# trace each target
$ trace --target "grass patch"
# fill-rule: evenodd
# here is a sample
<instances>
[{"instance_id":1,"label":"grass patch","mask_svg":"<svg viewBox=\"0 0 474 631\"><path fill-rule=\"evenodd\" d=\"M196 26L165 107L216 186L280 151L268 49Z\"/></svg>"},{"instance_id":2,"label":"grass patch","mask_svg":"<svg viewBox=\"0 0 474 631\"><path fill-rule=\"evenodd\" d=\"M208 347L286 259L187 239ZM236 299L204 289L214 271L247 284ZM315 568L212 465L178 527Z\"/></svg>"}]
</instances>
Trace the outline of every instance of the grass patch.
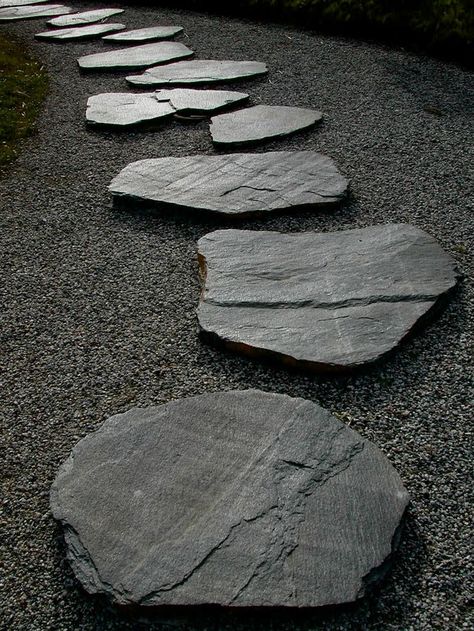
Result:
<instances>
[{"instance_id":1,"label":"grass patch","mask_svg":"<svg viewBox=\"0 0 474 631\"><path fill-rule=\"evenodd\" d=\"M24 47L0 35L0 167L12 161L17 155L17 144L19 140L31 133L37 116L48 89L48 82L45 70L41 64L25 54Z\"/></svg>"}]
</instances>

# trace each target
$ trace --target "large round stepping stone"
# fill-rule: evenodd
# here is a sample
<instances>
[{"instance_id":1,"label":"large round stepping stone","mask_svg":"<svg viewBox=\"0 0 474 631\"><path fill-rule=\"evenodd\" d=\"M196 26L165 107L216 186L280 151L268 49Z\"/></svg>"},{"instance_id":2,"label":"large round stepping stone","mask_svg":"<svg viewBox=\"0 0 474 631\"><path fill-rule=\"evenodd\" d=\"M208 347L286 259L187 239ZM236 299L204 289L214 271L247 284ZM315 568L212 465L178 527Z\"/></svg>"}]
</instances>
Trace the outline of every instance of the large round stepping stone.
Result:
<instances>
[{"instance_id":1,"label":"large round stepping stone","mask_svg":"<svg viewBox=\"0 0 474 631\"><path fill-rule=\"evenodd\" d=\"M253 143L287 135L309 127L322 119L322 113L318 111L296 107L259 105L234 112L220 115L212 118L210 130L213 142L217 145L241 145Z\"/></svg>"},{"instance_id":2,"label":"large round stepping stone","mask_svg":"<svg viewBox=\"0 0 474 631\"><path fill-rule=\"evenodd\" d=\"M171 60L192 56L195 53L183 44L172 42L159 42L93 54L83 56L78 59L78 63L81 69L88 70L97 70L127 68L138 68L161 63L166 63Z\"/></svg>"},{"instance_id":3,"label":"large round stepping stone","mask_svg":"<svg viewBox=\"0 0 474 631\"><path fill-rule=\"evenodd\" d=\"M122 203L151 202L170 210L181 208L208 212L230 217L238 217L293 209L312 208L334 204L341 201L349 183L339 172L331 159L315 152L270 152L257 154L236 154L212 156L201 155L178 158L164 158L143 160L127 165L112 182L109 188L116 204Z\"/></svg>"},{"instance_id":4,"label":"large round stepping stone","mask_svg":"<svg viewBox=\"0 0 474 631\"><path fill-rule=\"evenodd\" d=\"M183 27L179 26L155 26L125 31L121 33L103 37L104 41L112 42L127 43L158 40L171 38L183 31Z\"/></svg>"},{"instance_id":5,"label":"large round stepping stone","mask_svg":"<svg viewBox=\"0 0 474 631\"><path fill-rule=\"evenodd\" d=\"M54 41L68 41L95 38L109 32L119 31L126 28L125 24L115 23L106 23L104 24L94 24L80 27L59 29L51 30L35 34L35 38L40 39L44 39Z\"/></svg>"},{"instance_id":6,"label":"large round stepping stone","mask_svg":"<svg viewBox=\"0 0 474 631\"><path fill-rule=\"evenodd\" d=\"M103 9L87 11L73 14L69 16L56 18L48 21L48 24L57 27L72 27L99 22L115 15L123 13L125 9L115 8L111 8L109 9Z\"/></svg>"},{"instance_id":7,"label":"large round stepping stone","mask_svg":"<svg viewBox=\"0 0 474 631\"><path fill-rule=\"evenodd\" d=\"M220 230L204 236L198 243L201 272L205 284L198 312L199 323L203 332L233 350L256 356L269 356L290 365L321 370L347 369L370 363L381 358L399 344L444 295L454 287L458 278L454 260L443 251L435 239L416 227L404 224L389 224L331 233L310 232L291 234L264 231Z\"/></svg>"},{"instance_id":8,"label":"large round stepping stone","mask_svg":"<svg viewBox=\"0 0 474 631\"><path fill-rule=\"evenodd\" d=\"M52 515L63 525L70 564L86 591L105 595L116 604L149 606L214 604L236 607L286 606L291 607L312 607L355 601L386 572L393 548L397 545L408 495L396 471L376 446L334 418L328 411L310 401L252 390L207 394L145 409L136 408L107 420L99 430L80 441L60 470L51 490Z\"/></svg>"},{"instance_id":9,"label":"large round stepping stone","mask_svg":"<svg viewBox=\"0 0 474 631\"><path fill-rule=\"evenodd\" d=\"M265 74L268 72L266 64L253 61L227 61L205 60L193 60L166 65L166 67L150 68L140 75L127 76L125 80L134 85L161 85L208 84L218 82L233 81Z\"/></svg>"},{"instance_id":10,"label":"large round stepping stone","mask_svg":"<svg viewBox=\"0 0 474 631\"><path fill-rule=\"evenodd\" d=\"M11 7L15 7L31 5L35 5L45 3L51 0L0 0L0 8Z\"/></svg>"},{"instance_id":11,"label":"large round stepping stone","mask_svg":"<svg viewBox=\"0 0 474 631\"><path fill-rule=\"evenodd\" d=\"M197 113L202 114L222 109L236 103L243 102L249 98L248 94L236 92L209 90L177 89L173 90L162 90L146 94L124 93L106 93L93 96L88 99L86 117L88 123L121 127L138 124L171 116L177 113Z\"/></svg>"},{"instance_id":12,"label":"large round stepping stone","mask_svg":"<svg viewBox=\"0 0 474 631\"><path fill-rule=\"evenodd\" d=\"M44 4L37 6L21 6L6 8L0 8L0 21L10 21L26 19L32 19L46 17L56 15L61 15L70 13L74 10L61 4Z\"/></svg>"}]
</instances>

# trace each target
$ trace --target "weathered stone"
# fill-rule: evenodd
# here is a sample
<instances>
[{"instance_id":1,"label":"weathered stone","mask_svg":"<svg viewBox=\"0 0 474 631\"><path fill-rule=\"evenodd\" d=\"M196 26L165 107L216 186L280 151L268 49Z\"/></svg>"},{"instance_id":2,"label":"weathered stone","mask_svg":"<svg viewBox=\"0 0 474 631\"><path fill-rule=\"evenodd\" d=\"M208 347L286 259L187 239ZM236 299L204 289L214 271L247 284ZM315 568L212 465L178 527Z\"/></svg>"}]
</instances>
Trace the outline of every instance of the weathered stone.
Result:
<instances>
[{"instance_id":1,"label":"weathered stone","mask_svg":"<svg viewBox=\"0 0 474 631\"><path fill-rule=\"evenodd\" d=\"M208 234L199 241L199 260L205 284L198 312L199 322L203 332L234 350L257 356L269 356L290 365L321 370L348 369L379 360L400 343L441 298L455 286L458 278L454 262L432 237L416 227L404 224L389 224L332 233L302 233L286 234L262 231L222 230Z\"/></svg>"},{"instance_id":2,"label":"weathered stone","mask_svg":"<svg viewBox=\"0 0 474 631\"><path fill-rule=\"evenodd\" d=\"M12 21L16 20L40 18L56 15L61 15L70 13L74 10L61 4L43 4L38 6L31 5L27 6L21 6L5 8L0 8L0 21Z\"/></svg>"},{"instance_id":3,"label":"weathered stone","mask_svg":"<svg viewBox=\"0 0 474 631\"><path fill-rule=\"evenodd\" d=\"M66 17L60 17L48 21L48 24L57 27L73 27L102 21L112 16L120 14L124 12L124 9L114 8L103 9L87 11L73 14Z\"/></svg>"},{"instance_id":4,"label":"weathered stone","mask_svg":"<svg viewBox=\"0 0 474 631\"><path fill-rule=\"evenodd\" d=\"M13 7L42 4L51 1L49 0L0 0L0 8Z\"/></svg>"},{"instance_id":5,"label":"weathered stone","mask_svg":"<svg viewBox=\"0 0 474 631\"><path fill-rule=\"evenodd\" d=\"M173 157L143 160L128 165L112 182L109 188L116 203L122 200L130 203L147 200L167 209L183 208L209 212L231 217L235 217L301 208L311 209L341 202L349 183L338 171L332 160L316 152L268 152L270 153L220 155L214 156L201 155L178 158Z\"/></svg>"},{"instance_id":6,"label":"weathered stone","mask_svg":"<svg viewBox=\"0 0 474 631\"><path fill-rule=\"evenodd\" d=\"M236 607L288 606L311 607L355 601L387 571L392 551L397 546L408 495L398 475L381 451L315 403L282 395L250 390L207 394L145 409L136 408L107 420L99 430L80 441L61 468L51 490L52 515L63 525L68 554L75 575L89 593L102 593L116 604L149 606L215 604Z\"/></svg>"},{"instance_id":7,"label":"weathered stone","mask_svg":"<svg viewBox=\"0 0 474 631\"><path fill-rule=\"evenodd\" d=\"M146 70L143 74L125 77L128 82L135 85L161 85L206 84L231 81L262 75L268 72L266 64L252 61L226 61L204 60L193 60L166 65L166 67L152 68Z\"/></svg>"},{"instance_id":8,"label":"weathered stone","mask_svg":"<svg viewBox=\"0 0 474 631\"><path fill-rule=\"evenodd\" d=\"M259 105L234 112L220 115L212 118L210 130L213 142L217 145L240 145L257 142L287 135L311 126L322 119L322 112L296 107Z\"/></svg>"},{"instance_id":9,"label":"weathered stone","mask_svg":"<svg viewBox=\"0 0 474 631\"><path fill-rule=\"evenodd\" d=\"M107 23L103 24L94 24L80 27L59 29L51 30L35 34L35 38L40 39L64 41L86 39L99 37L105 33L119 31L126 28L125 24L113 23Z\"/></svg>"},{"instance_id":10,"label":"weathered stone","mask_svg":"<svg viewBox=\"0 0 474 631\"><path fill-rule=\"evenodd\" d=\"M165 63L170 60L192 56L195 53L183 44L172 42L159 42L98 53L87 55L79 58L78 63L81 69L90 70L98 70L120 68L138 68L160 63Z\"/></svg>"},{"instance_id":11,"label":"weathered stone","mask_svg":"<svg viewBox=\"0 0 474 631\"><path fill-rule=\"evenodd\" d=\"M183 31L183 27L179 26L156 26L154 27L148 27L126 31L119 34L105 36L103 39L107 41L123 43L132 42L137 42L158 40L170 38Z\"/></svg>"}]
</instances>

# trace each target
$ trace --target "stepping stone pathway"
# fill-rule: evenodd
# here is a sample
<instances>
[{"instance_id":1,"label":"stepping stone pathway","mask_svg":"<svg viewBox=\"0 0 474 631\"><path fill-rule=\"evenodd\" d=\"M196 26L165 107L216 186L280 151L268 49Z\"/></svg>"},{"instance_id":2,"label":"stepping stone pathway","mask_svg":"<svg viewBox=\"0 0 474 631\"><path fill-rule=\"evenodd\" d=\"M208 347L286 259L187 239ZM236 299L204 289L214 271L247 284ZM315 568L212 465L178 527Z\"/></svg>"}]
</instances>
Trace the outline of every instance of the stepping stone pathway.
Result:
<instances>
[{"instance_id":1,"label":"stepping stone pathway","mask_svg":"<svg viewBox=\"0 0 474 631\"><path fill-rule=\"evenodd\" d=\"M135 85L161 85L206 84L218 82L226 82L266 74L268 70L266 64L253 61L226 61L204 60L193 60L166 65L166 67L150 68L140 75L125 77L128 82Z\"/></svg>"},{"instance_id":2,"label":"stepping stone pathway","mask_svg":"<svg viewBox=\"0 0 474 631\"><path fill-rule=\"evenodd\" d=\"M205 283L198 312L201 329L211 338L234 350L252 355L266 355L290 365L323 370L352 368L373 362L381 358L398 345L441 298L454 288L459 277L453 260L432 237L416 227L404 224L390 224L331 233L310 232L287 234L266 231L220 230L202 237L198 244L201 273Z\"/></svg>"},{"instance_id":3,"label":"stepping stone pathway","mask_svg":"<svg viewBox=\"0 0 474 631\"><path fill-rule=\"evenodd\" d=\"M158 40L171 38L183 31L183 27L177 26L156 26L126 31L122 33L103 37L104 41L112 42L127 43Z\"/></svg>"},{"instance_id":4,"label":"stepping stone pathway","mask_svg":"<svg viewBox=\"0 0 474 631\"><path fill-rule=\"evenodd\" d=\"M256 154L236 154L212 156L200 155L181 158L164 158L143 160L127 165L112 182L109 188L116 204L123 203L152 202L163 208L173 210L177 208L204 211L230 217L239 217L305 207L309 209L339 203L344 197L348 184L347 180L340 174L332 160L316 152L271 152ZM244 259L248 256L237 248L236 261L240 253ZM265 233L252 233L257 236Z\"/></svg>"},{"instance_id":5,"label":"stepping stone pathway","mask_svg":"<svg viewBox=\"0 0 474 631\"><path fill-rule=\"evenodd\" d=\"M34 5L48 2L51 0L0 0L0 8L11 7L23 6L30 5Z\"/></svg>"},{"instance_id":6,"label":"stepping stone pathway","mask_svg":"<svg viewBox=\"0 0 474 631\"><path fill-rule=\"evenodd\" d=\"M248 100L248 94L235 92L212 90L176 89L172 90L162 90L146 94L124 93L106 93L93 96L88 99L86 115L87 122L95 124L124 127L171 116L179 112L190 114L201 114L218 110Z\"/></svg>"},{"instance_id":7,"label":"stepping stone pathway","mask_svg":"<svg viewBox=\"0 0 474 631\"><path fill-rule=\"evenodd\" d=\"M79 58L78 63L81 69L88 70L99 70L129 68L137 68L149 66L160 63L165 63L171 60L192 56L195 53L183 44L172 42L159 42L98 53L87 55Z\"/></svg>"},{"instance_id":8,"label":"stepping stone pathway","mask_svg":"<svg viewBox=\"0 0 474 631\"><path fill-rule=\"evenodd\" d=\"M72 569L87 592L103 594L116 604L149 606L164 605L194 605L314 607L356 601L385 574L393 549L397 544L408 495L396 471L378 448L311 401L249 390L206 394L150 408L136 408L107 420L99 430L80 441L59 471L50 493L53 516L62 523Z\"/></svg>"},{"instance_id":9,"label":"stepping stone pathway","mask_svg":"<svg viewBox=\"0 0 474 631\"><path fill-rule=\"evenodd\" d=\"M66 14L70 13L74 10L61 4L45 4L37 6L22 6L7 8L0 8L0 21L9 21L27 19L31 19Z\"/></svg>"},{"instance_id":10,"label":"stepping stone pathway","mask_svg":"<svg viewBox=\"0 0 474 631\"><path fill-rule=\"evenodd\" d=\"M81 27L60 29L51 30L35 34L35 38L40 39L64 41L86 39L99 37L105 33L119 31L126 28L125 24L113 23L107 23L103 24L94 24Z\"/></svg>"},{"instance_id":11,"label":"stepping stone pathway","mask_svg":"<svg viewBox=\"0 0 474 631\"><path fill-rule=\"evenodd\" d=\"M73 27L102 21L112 16L120 14L124 12L124 9L114 8L109 9L104 9L94 10L78 13L65 17L58 18L48 21L48 24L58 27Z\"/></svg>"},{"instance_id":12,"label":"stepping stone pathway","mask_svg":"<svg viewBox=\"0 0 474 631\"><path fill-rule=\"evenodd\" d=\"M253 143L287 135L312 126L322 119L322 113L314 110L295 107L258 105L235 112L223 114L212 118L210 130L213 142L217 145L241 145Z\"/></svg>"}]
</instances>

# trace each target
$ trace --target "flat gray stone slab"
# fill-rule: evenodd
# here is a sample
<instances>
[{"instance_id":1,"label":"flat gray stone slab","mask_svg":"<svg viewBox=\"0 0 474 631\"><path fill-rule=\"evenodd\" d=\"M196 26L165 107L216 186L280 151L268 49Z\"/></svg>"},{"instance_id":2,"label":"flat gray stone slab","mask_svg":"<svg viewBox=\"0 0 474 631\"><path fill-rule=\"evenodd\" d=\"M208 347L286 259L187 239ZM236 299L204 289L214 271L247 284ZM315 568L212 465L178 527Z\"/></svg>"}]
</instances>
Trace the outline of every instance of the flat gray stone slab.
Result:
<instances>
[{"instance_id":1,"label":"flat gray stone slab","mask_svg":"<svg viewBox=\"0 0 474 631\"><path fill-rule=\"evenodd\" d=\"M98 53L87 55L79 58L78 63L81 69L90 70L95 70L127 68L138 68L160 63L165 63L171 60L188 57L194 54L193 51L186 47L184 44L172 42L159 42Z\"/></svg>"},{"instance_id":2,"label":"flat gray stone slab","mask_svg":"<svg viewBox=\"0 0 474 631\"><path fill-rule=\"evenodd\" d=\"M219 115L211 119L210 129L213 142L217 145L241 145L253 143L288 135L311 126L322 119L322 113L314 110L295 107L259 105L234 112Z\"/></svg>"},{"instance_id":3,"label":"flat gray stone slab","mask_svg":"<svg viewBox=\"0 0 474 631\"><path fill-rule=\"evenodd\" d=\"M56 15L61 15L70 13L74 10L64 5L56 4L44 4L37 6L22 6L6 8L0 8L0 21L12 21L16 20L40 18Z\"/></svg>"},{"instance_id":4,"label":"flat gray stone slab","mask_svg":"<svg viewBox=\"0 0 474 631\"><path fill-rule=\"evenodd\" d=\"M125 32L119 34L106 36L103 39L110 42L127 43L158 40L171 38L183 31L183 27L179 26L157 26L153 27L150 27L125 31Z\"/></svg>"},{"instance_id":5,"label":"flat gray stone slab","mask_svg":"<svg viewBox=\"0 0 474 631\"><path fill-rule=\"evenodd\" d=\"M80 441L60 469L51 490L51 507L54 517L61 522L73 571L87 592L103 594L116 604L149 606L214 604L236 607L313 607L355 601L386 572L390 555L397 544L408 495L397 473L380 450L313 402L281 395L252 390L207 394L145 409L136 408L107 420L99 430Z\"/></svg>"},{"instance_id":6,"label":"flat gray stone slab","mask_svg":"<svg viewBox=\"0 0 474 631\"><path fill-rule=\"evenodd\" d=\"M124 9L116 8L111 8L109 9L101 9L75 13L69 16L57 18L48 21L48 24L57 27L73 27L102 21L112 16L120 14L124 12Z\"/></svg>"},{"instance_id":7,"label":"flat gray stone slab","mask_svg":"<svg viewBox=\"0 0 474 631\"><path fill-rule=\"evenodd\" d=\"M113 23L107 23L105 24L95 24L73 28L55 29L35 34L35 38L40 39L65 41L87 39L99 37L105 33L119 31L126 28L125 24Z\"/></svg>"},{"instance_id":8,"label":"flat gray stone slab","mask_svg":"<svg viewBox=\"0 0 474 631\"><path fill-rule=\"evenodd\" d=\"M109 189L114 197L114 203L125 202L130 204L146 201L170 210L182 208L213 213L230 217L239 217L270 212L304 208L311 209L338 203L343 199L349 183L339 172L331 159L315 152L268 152L270 153L220 155L214 156L201 155L178 158L164 158L143 160L127 165L112 182Z\"/></svg>"},{"instance_id":9,"label":"flat gray stone slab","mask_svg":"<svg viewBox=\"0 0 474 631\"><path fill-rule=\"evenodd\" d=\"M205 281L198 312L199 323L203 332L233 350L256 356L269 356L290 365L320 370L347 369L371 363L381 358L398 345L441 298L455 286L458 278L454 261L431 236L414 226L403 224L390 224L331 233L310 232L287 234L264 231L220 230L204 236L198 243L201 274Z\"/></svg>"},{"instance_id":10,"label":"flat gray stone slab","mask_svg":"<svg viewBox=\"0 0 474 631\"><path fill-rule=\"evenodd\" d=\"M13 7L42 4L47 2L51 0L0 0L0 8Z\"/></svg>"},{"instance_id":11,"label":"flat gray stone slab","mask_svg":"<svg viewBox=\"0 0 474 631\"><path fill-rule=\"evenodd\" d=\"M163 90L145 94L129 93L105 93L90 97L87 104L86 118L89 123L103 125L124 127L130 125L134 125L179 113L205 113L215 111L229 106L236 103L243 102L248 99L248 94L236 92L208 90L176 89L174 90Z\"/></svg>"},{"instance_id":12,"label":"flat gray stone slab","mask_svg":"<svg viewBox=\"0 0 474 631\"><path fill-rule=\"evenodd\" d=\"M147 70L143 74L125 77L128 82L135 85L161 85L208 84L218 82L234 81L239 79L243 79L265 74L269 71L265 63L251 61L227 61L205 60L193 60L171 64L161 68L151 68Z\"/></svg>"}]
</instances>

